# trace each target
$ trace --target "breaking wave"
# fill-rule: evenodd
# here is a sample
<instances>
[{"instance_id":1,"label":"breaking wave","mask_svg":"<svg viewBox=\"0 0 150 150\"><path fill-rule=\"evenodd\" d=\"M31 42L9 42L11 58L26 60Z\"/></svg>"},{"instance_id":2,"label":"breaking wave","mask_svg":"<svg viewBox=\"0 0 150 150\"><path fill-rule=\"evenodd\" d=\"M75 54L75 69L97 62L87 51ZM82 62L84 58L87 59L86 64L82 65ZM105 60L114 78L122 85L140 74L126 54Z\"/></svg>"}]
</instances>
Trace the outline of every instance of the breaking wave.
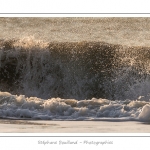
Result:
<instances>
[{"instance_id":1,"label":"breaking wave","mask_svg":"<svg viewBox=\"0 0 150 150\"><path fill-rule=\"evenodd\" d=\"M150 111L150 106L149 102L150 96L150 47L129 47L118 45L109 44L104 42L54 42L48 43L30 38L15 40L17 39L8 40L0 40L0 111L0 117L20 117L38 119L77 119L81 120L88 119L96 119L104 117L122 118L123 117L133 120L141 120L146 121L150 119L149 113Z\"/></svg>"}]
</instances>

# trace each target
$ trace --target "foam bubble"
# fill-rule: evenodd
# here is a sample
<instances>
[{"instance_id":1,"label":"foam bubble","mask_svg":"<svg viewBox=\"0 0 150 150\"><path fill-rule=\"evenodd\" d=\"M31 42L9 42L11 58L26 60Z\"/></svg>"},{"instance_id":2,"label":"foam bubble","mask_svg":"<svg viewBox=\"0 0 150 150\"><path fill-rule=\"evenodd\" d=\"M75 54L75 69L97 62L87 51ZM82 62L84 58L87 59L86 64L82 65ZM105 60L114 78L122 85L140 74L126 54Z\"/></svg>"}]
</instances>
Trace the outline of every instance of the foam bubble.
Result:
<instances>
[{"instance_id":1,"label":"foam bubble","mask_svg":"<svg viewBox=\"0 0 150 150\"><path fill-rule=\"evenodd\" d=\"M16 118L23 118L53 120L96 120L105 119L109 118L109 120L116 118L116 119L123 120L133 120L146 121L150 121L150 103L146 101L133 100L117 101L113 101L105 99L98 99L94 98L89 100L82 100L78 101L74 99L69 99L53 98L45 100L40 98L34 97L26 97L23 95L11 95L10 93L4 92L0 92L0 117L5 118L9 117Z\"/></svg>"},{"instance_id":2,"label":"foam bubble","mask_svg":"<svg viewBox=\"0 0 150 150\"><path fill-rule=\"evenodd\" d=\"M150 121L150 104L146 104L142 109L141 113L139 115L139 120L144 121Z\"/></svg>"}]
</instances>

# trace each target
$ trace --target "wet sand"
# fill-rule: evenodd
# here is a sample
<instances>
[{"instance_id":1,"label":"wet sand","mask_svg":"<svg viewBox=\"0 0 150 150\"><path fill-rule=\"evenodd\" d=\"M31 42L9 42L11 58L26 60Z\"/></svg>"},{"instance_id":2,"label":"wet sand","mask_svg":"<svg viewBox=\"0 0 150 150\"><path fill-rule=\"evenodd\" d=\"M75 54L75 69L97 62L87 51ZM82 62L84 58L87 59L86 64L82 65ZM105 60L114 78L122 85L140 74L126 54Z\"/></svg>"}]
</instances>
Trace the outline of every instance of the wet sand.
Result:
<instances>
[{"instance_id":1,"label":"wet sand","mask_svg":"<svg viewBox=\"0 0 150 150\"><path fill-rule=\"evenodd\" d=\"M117 122L107 121L50 121L28 120L15 120L4 119L0 120L0 133L150 133L150 124L148 123L144 123L133 121L126 121L120 122L122 121Z\"/></svg>"}]
</instances>

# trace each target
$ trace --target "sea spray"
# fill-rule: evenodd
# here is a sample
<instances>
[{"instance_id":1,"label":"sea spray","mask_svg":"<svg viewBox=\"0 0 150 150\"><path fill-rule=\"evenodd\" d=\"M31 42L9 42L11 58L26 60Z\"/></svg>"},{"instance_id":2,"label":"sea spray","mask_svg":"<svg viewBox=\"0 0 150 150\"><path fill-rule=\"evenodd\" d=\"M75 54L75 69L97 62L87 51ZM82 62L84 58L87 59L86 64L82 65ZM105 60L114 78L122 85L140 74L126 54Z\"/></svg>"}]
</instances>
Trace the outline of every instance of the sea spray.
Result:
<instances>
[{"instance_id":1,"label":"sea spray","mask_svg":"<svg viewBox=\"0 0 150 150\"><path fill-rule=\"evenodd\" d=\"M28 38L30 39L10 40L1 40L0 45L0 117L5 118L21 118L55 120L101 120L109 119L130 120L149 121L150 103L150 90L150 47L129 47L118 45L109 44L104 42L50 42L50 43Z\"/></svg>"},{"instance_id":2,"label":"sea spray","mask_svg":"<svg viewBox=\"0 0 150 150\"><path fill-rule=\"evenodd\" d=\"M127 47L119 45L115 45L102 42L54 42L48 43L41 41L37 41L34 39L22 39L20 40L12 40L8 41L2 40L0 43L0 90L10 92L13 94L22 94L28 96L34 96L46 99L49 98L58 97L68 99L68 98L82 100L82 99L101 98L106 98L112 100L136 99L140 96L145 96L149 100L149 88L150 77L149 73L150 69L149 62L150 49L147 47Z\"/></svg>"}]
</instances>

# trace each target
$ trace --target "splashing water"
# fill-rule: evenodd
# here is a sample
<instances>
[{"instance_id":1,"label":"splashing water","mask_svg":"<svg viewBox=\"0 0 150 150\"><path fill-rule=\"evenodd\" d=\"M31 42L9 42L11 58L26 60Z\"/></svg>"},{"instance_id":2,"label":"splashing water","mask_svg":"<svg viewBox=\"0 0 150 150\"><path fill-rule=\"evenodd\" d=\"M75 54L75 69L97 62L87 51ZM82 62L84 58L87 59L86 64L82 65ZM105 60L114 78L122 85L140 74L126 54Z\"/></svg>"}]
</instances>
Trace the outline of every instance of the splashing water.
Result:
<instances>
[{"instance_id":1,"label":"splashing water","mask_svg":"<svg viewBox=\"0 0 150 150\"><path fill-rule=\"evenodd\" d=\"M147 47L128 47L119 45L115 45L102 42L54 42L48 43L42 41L38 41L33 38L25 38L27 39L14 40L0 40L0 47L0 108L1 106L0 115L2 117L16 117L38 119L49 119L86 120L92 120L102 118L122 118L130 120L134 120L149 121L149 113L150 109L149 104L150 75L149 74L150 68L149 61L150 49ZM13 94L6 93L8 92Z\"/></svg>"}]
</instances>

